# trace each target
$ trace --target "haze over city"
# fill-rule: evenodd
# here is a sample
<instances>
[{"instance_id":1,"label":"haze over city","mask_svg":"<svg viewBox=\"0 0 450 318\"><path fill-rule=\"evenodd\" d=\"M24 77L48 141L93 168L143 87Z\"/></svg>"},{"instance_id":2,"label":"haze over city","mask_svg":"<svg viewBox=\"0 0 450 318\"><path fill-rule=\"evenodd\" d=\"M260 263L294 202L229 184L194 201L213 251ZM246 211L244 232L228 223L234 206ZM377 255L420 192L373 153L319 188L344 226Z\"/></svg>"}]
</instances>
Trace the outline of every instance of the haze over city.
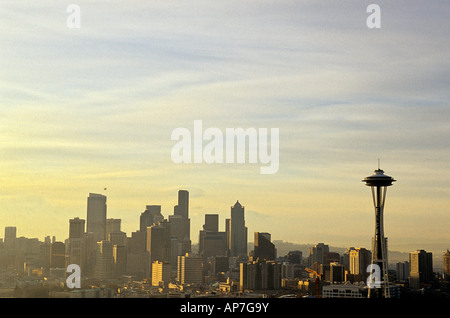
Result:
<instances>
[{"instance_id":1,"label":"haze over city","mask_svg":"<svg viewBox=\"0 0 450 318\"><path fill-rule=\"evenodd\" d=\"M164 217L172 213L178 189L189 190L192 240L194 244L207 212L219 214L221 230L233 204L238 200L245 206L248 234L258 231L271 233L272 239L300 243L325 242L331 246L370 246L374 224L374 213L370 189L360 181L379 167L398 181L387 192L384 223L390 250L408 252L421 249L440 254L449 248L450 113L449 102L449 5L443 1L377 1L381 8L381 28L371 29L366 25L368 1L286 1L243 2L179 1L76 2L81 9L81 28L68 28L67 4L46 0L28 4L7 0L2 3L0 41L0 133L0 230L5 226L17 226L17 236L36 237L54 236L61 241L68 237L69 219L86 216L86 198L90 192L107 195L108 218L122 218L122 230L129 234L139 228L139 216L147 205L161 205ZM202 120L204 128L279 128L279 170L273 174L260 174L260 164L176 164L171 160L172 131L181 126L193 131L194 120Z\"/></svg>"}]
</instances>

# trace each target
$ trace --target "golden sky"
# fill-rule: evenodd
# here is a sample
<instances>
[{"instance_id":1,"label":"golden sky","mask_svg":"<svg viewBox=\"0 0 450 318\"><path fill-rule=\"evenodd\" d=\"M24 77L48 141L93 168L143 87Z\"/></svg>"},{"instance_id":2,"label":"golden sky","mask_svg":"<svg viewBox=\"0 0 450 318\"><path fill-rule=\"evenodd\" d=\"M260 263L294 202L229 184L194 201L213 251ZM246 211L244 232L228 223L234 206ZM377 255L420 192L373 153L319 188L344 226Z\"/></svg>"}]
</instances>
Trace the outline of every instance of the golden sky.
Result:
<instances>
[{"instance_id":1,"label":"golden sky","mask_svg":"<svg viewBox=\"0 0 450 318\"><path fill-rule=\"evenodd\" d=\"M69 218L86 218L86 198L90 192L108 194L108 217L121 218L123 230L129 234L139 228L139 216L149 204L161 204L164 217L172 214L179 188L190 191L191 240L196 241L206 213L219 213L221 231L233 205L238 199L245 207L250 239L255 231L270 232L273 239L301 243L325 242L330 245L369 247L374 230L374 215L370 190L360 181L376 169L378 157L385 172L398 180L388 191L385 214L385 232L390 248L407 251L421 249L446 250L450 239L449 192L449 77L448 6L442 2L413 1L407 7L398 2L382 2L381 29L369 29L366 24L368 2L292 1L229 1L222 3L207 1L126 1L78 1L81 11L81 28L67 28L67 4L44 0L30 5L9 1L2 3L0 41L0 226L16 226L18 236L43 238L48 235L64 240L68 236ZM171 132L178 127L193 129L193 120L202 120L204 128L280 128L280 169L275 175L260 175L260 164L173 164L170 154L175 141L170 140Z\"/></svg>"}]
</instances>

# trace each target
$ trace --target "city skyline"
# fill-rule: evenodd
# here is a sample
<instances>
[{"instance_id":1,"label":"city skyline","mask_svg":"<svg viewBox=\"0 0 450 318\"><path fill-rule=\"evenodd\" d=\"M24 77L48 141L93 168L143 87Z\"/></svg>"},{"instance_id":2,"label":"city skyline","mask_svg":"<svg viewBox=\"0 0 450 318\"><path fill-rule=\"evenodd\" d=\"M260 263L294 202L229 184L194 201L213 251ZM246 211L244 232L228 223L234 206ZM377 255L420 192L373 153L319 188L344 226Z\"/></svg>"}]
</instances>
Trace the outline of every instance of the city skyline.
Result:
<instances>
[{"instance_id":1,"label":"city skyline","mask_svg":"<svg viewBox=\"0 0 450 318\"><path fill-rule=\"evenodd\" d=\"M147 232L143 228L144 223L149 226L163 222L174 222L179 217L188 220L188 225L187 233L190 244L198 246L195 249L199 248L199 236L209 221L206 218L214 216L217 227L216 231L222 232L233 227L234 222L238 222L238 227L242 227L246 234L237 241L246 241L248 244L242 247L243 251L237 254L247 254L250 250L246 251L253 243L252 238L254 233L256 242L256 233L266 234L271 237L271 233L267 231L262 231L246 221L248 211L244 212L245 207L238 200L228 208L228 214L212 213L205 213L198 219L192 219L189 215L189 191L184 189L178 189L178 200L173 207L173 211L166 214L161 212L161 205L156 204L146 205L144 209L135 215L136 227L132 228L129 223L124 226L123 219L118 215L111 217L104 213L102 205L107 209L107 196L102 194L94 193L88 193L87 200L86 210L84 215L76 215L67 220L67 235L58 236L49 234L44 237L31 237L19 231L15 225L6 225L3 237L0 234L0 239L5 239L8 231L14 230L14 237L23 237L29 239L37 239L41 242L45 241L49 238L55 240L55 242L66 242L70 237L70 231L75 231L78 236L92 231L97 234L104 233L96 241L108 240L107 235L110 231L119 231L124 234L126 238L131 238L135 232ZM372 251L372 245L350 244L344 245L334 244L334 240L330 240L325 243L337 249L350 248L366 248ZM296 245L310 245L323 244L324 240L319 240L316 242L303 242L287 241L275 238L274 242L278 242ZM397 250L390 248L388 243L388 253L392 252L409 253L423 249L422 245L413 246L408 250ZM443 251L438 248L434 250L428 249L430 253L434 253L440 268L441 264L440 258ZM100 202L100 206L94 202L99 213L97 216L92 216L92 210L89 206L92 200ZM81 221L86 231L78 233L80 228L72 229L72 222L79 224ZM142 220L149 211L152 216L147 220ZM191 223L198 224L202 224L197 228L191 229ZM227 222L233 219L233 213L238 221L231 221L228 226ZM108 224L113 225L116 230L108 229ZM255 230L248 234L248 227ZM103 228L98 226L98 222L103 223ZM373 244L373 234L370 239ZM182 209L179 208L181 202ZM443 249L448 251L448 247ZM239 211L236 216L236 211ZM90 225L91 230L88 229Z\"/></svg>"},{"instance_id":2,"label":"city skyline","mask_svg":"<svg viewBox=\"0 0 450 318\"><path fill-rule=\"evenodd\" d=\"M191 239L196 242L206 214L219 214L219 230L223 231L230 207L238 200L245 206L249 238L256 232L270 232L272 239L302 244L325 242L339 246L358 246L370 249L374 223L371 193L360 181L376 169L378 157L384 171L398 180L388 194L384 218L385 235L389 240L389 250L407 252L422 249L438 254L449 248L450 200L448 182L450 178L449 117L449 6L442 1L375 2L267 1L263 3L231 1L217 3L201 0L192 3L135 1L119 3L77 1L81 11L81 27L74 29L67 26L67 4L46 0L31 4L8 0L2 3L0 40L3 44L0 57L0 227L17 226L17 236L42 238L53 235L62 240L68 236L70 218L86 218L86 198L89 193L106 194L109 218L121 218L123 230L129 235L139 228L139 216L148 205L161 205L161 213L167 219L177 202L174 192L184 188L190 192ZM192 130L195 119L222 132L229 127L279 129L279 168L275 174L260 175L260 164L175 164L171 159L171 132L180 126ZM368 4L377 2L381 8L381 29L369 29L366 23Z\"/></svg>"}]
</instances>

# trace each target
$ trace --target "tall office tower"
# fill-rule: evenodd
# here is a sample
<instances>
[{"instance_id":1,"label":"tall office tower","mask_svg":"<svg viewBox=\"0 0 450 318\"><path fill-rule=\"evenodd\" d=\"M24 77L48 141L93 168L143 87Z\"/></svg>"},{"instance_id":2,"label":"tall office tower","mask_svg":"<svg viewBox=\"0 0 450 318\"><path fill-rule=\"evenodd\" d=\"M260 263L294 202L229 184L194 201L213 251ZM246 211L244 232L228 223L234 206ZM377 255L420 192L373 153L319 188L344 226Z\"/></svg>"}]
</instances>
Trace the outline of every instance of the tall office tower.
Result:
<instances>
[{"instance_id":1,"label":"tall office tower","mask_svg":"<svg viewBox=\"0 0 450 318\"><path fill-rule=\"evenodd\" d=\"M14 242L16 238L17 231L16 227L8 226L6 227L5 228L4 243L9 244Z\"/></svg>"},{"instance_id":2,"label":"tall office tower","mask_svg":"<svg viewBox=\"0 0 450 318\"><path fill-rule=\"evenodd\" d=\"M114 245L122 246L126 246L127 237L125 232L120 231L117 231L113 232L109 232L107 240L109 241Z\"/></svg>"},{"instance_id":3,"label":"tall office tower","mask_svg":"<svg viewBox=\"0 0 450 318\"><path fill-rule=\"evenodd\" d=\"M83 272L83 276L85 277L94 275L95 271L95 267L97 248L97 242L94 238L94 234L93 233L85 232L84 238L85 256L86 254L85 264L85 268Z\"/></svg>"},{"instance_id":4,"label":"tall office tower","mask_svg":"<svg viewBox=\"0 0 450 318\"><path fill-rule=\"evenodd\" d=\"M159 205L146 205L146 207L145 211L141 213L140 218L140 231L146 233L146 231L147 227L151 226L163 220L164 218L162 214L161 213L161 206Z\"/></svg>"},{"instance_id":5,"label":"tall office tower","mask_svg":"<svg viewBox=\"0 0 450 318\"><path fill-rule=\"evenodd\" d=\"M84 220L77 217L69 220L69 239L78 239L83 238L85 231L85 220Z\"/></svg>"},{"instance_id":6,"label":"tall office tower","mask_svg":"<svg viewBox=\"0 0 450 318\"><path fill-rule=\"evenodd\" d=\"M178 256L177 274L177 278L178 282L184 285L187 284L197 284L201 285L203 282L203 262L201 257L194 256L188 253L183 256Z\"/></svg>"},{"instance_id":7,"label":"tall office tower","mask_svg":"<svg viewBox=\"0 0 450 318\"><path fill-rule=\"evenodd\" d=\"M94 242L98 242L106 239L106 219L107 213L106 196L100 194L90 193L87 199L87 233L93 233Z\"/></svg>"},{"instance_id":8,"label":"tall office tower","mask_svg":"<svg viewBox=\"0 0 450 318\"><path fill-rule=\"evenodd\" d=\"M323 264L327 264L328 265L333 262L341 262L341 257L339 253L335 252L327 252L329 253L324 253L323 260Z\"/></svg>"},{"instance_id":9,"label":"tall office tower","mask_svg":"<svg viewBox=\"0 0 450 318\"><path fill-rule=\"evenodd\" d=\"M380 281L380 285L374 282L375 289L369 286L368 298L390 298L390 293L388 276L387 248L384 233L384 224L383 220L385 199L387 191L387 187L392 185L392 183L396 181L392 177L385 175L383 170L378 167L371 176L366 177L363 181L366 185L371 187L373 202L375 210L375 234L373 239L372 254L372 266L378 266L371 270L374 272L379 272L381 277L375 279Z\"/></svg>"},{"instance_id":10,"label":"tall office tower","mask_svg":"<svg viewBox=\"0 0 450 318\"><path fill-rule=\"evenodd\" d=\"M231 207L231 218L227 220L228 242L229 256L233 257L236 256L247 256L247 227L245 226L244 211L244 207L237 201L234 206Z\"/></svg>"},{"instance_id":11,"label":"tall office tower","mask_svg":"<svg viewBox=\"0 0 450 318\"><path fill-rule=\"evenodd\" d=\"M66 244L67 258L67 264L75 264L79 265L82 272L84 273L85 269L86 261L86 255L87 251L86 249L85 226L85 220L77 217L69 220L69 237Z\"/></svg>"},{"instance_id":12,"label":"tall office tower","mask_svg":"<svg viewBox=\"0 0 450 318\"><path fill-rule=\"evenodd\" d=\"M95 277L102 280L106 279L110 279L113 277L114 263L113 250L113 246L111 242L104 240L97 242L98 246L96 256L95 273Z\"/></svg>"},{"instance_id":13,"label":"tall office tower","mask_svg":"<svg viewBox=\"0 0 450 318\"><path fill-rule=\"evenodd\" d=\"M275 260L276 258L276 250L275 246L271 241L271 235L268 233L255 232L254 235L254 250L253 259L256 260Z\"/></svg>"},{"instance_id":14,"label":"tall office tower","mask_svg":"<svg viewBox=\"0 0 450 318\"><path fill-rule=\"evenodd\" d=\"M219 273L221 273L228 272L230 268L229 263L229 257L227 256L213 256L215 257L211 257L206 261L204 263L204 268L208 261L209 268L209 273L215 275ZM205 273L208 273L208 271L205 271Z\"/></svg>"},{"instance_id":15,"label":"tall office tower","mask_svg":"<svg viewBox=\"0 0 450 318\"><path fill-rule=\"evenodd\" d=\"M348 270L350 269L350 252L355 249L354 247L350 247L343 253L342 258L342 263L345 267L347 271Z\"/></svg>"},{"instance_id":16,"label":"tall office tower","mask_svg":"<svg viewBox=\"0 0 450 318\"><path fill-rule=\"evenodd\" d=\"M149 254L146 248L146 233L141 231L135 231L137 232L132 232L131 237L127 238L127 244L126 242L127 252L127 271L128 275L135 276L139 279L142 279L150 277L149 264Z\"/></svg>"},{"instance_id":17,"label":"tall office tower","mask_svg":"<svg viewBox=\"0 0 450 318\"><path fill-rule=\"evenodd\" d=\"M113 258L114 262L113 267L113 273L115 277L126 274L127 257L126 248L127 237L126 233L121 231L121 219L107 219L107 224L106 228L107 236L107 241L111 242L113 249Z\"/></svg>"},{"instance_id":18,"label":"tall office tower","mask_svg":"<svg viewBox=\"0 0 450 318\"><path fill-rule=\"evenodd\" d=\"M51 243L51 239L50 236L46 236L44 239L44 243L48 245L52 244Z\"/></svg>"},{"instance_id":19,"label":"tall office tower","mask_svg":"<svg viewBox=\"0 0 450 318\"><path fill-rule=\"evenodd\" d=\"M294 250L296 251L289 251L286 257L289 262L293 264L301 264L303 260L302 257L302 251L298 250Z\"/></svg>"},{"instance_id":20,"label":"tall office tower","mask_svg":"<svg viewBox=\"0 0 450 318\"><path fill-rule=\"evenodd\" d=\"M433 271L432 253L424 250L416 250L418 251L409 253L410 273L410 286L414 288L420 288L421 283L426 283L432 281L434 276Z\"/></svg>"},{"instance_id":21,"label":"tall office tower","mask_svg":"<svg viewBox=\"0 0 450 318\"><path fill-rule=\"evenodd\" d=\"M345 272L344 265L337 262L331 262L329 266L330 268L330 272L329 281L332 283L340 283L345 281L345 277L344 272Z\"/></svg>"},{"instance_id":22,"label":"tall office tower","mask_svg":"<svg viewBox=\"0 0 450 318\"><path fill-rule=\"evenodd\" d=\"M189 237L190 227L190 219L186 219L179 215L170 215L169 217L170 231L170 235L173 241L173 252L175 256L175 260L179 256L185 255L191 251L191 242Z\"/></svg>"},{"instance_id":23,"label":"tall office tower","mask_svg":"<svg viewBox=\"0 0 450 318\"><path fill-rule=\"evenodd\" d=\"M126 274L127 268L127 255L126 246L124 245L117 245L113 244L113 272L115 277L119 277Z\"/></svg>"},{"instance_id":24,"label":"tall office tower","mask_svg":"<svg viewBox=\"0 0 450 318\"><path fill-rule=\"evenodd\" d=\"M120 232L121 230L121 219L108 218L110 219L106 219L105 238L106 239L108 239L109 233L114 232Z\"/></svg>"},{"instance_id":25,"label":"tall office tower","mask_svg":"<svg viewBox=\"0 0 450 318\"><path fill-rule=\"evenodd\" d=\"M64 243L60 242L55 242L51 244L50 249L50 266L53 268L65 268L66 266L66 248Z\"/></svg>"},{"instance_id":26,"label":"tall office tower","mask_svg":"<svg viewBox=\"0 0 450 318\"><path fill-rule=\"evenodd\" d=\"M169 216L169 223L171 223L171 236L177 241L173 244L177 245L175 254L177 256L184 255L191 252L190 226L189 211L189 192L185 190L178 190L178 204L174 208L174 215Z\"/></svg>"},{"instance_id":27,"label":"tall office tower","mask_svg":"<svg viewBox=\"0 0 450 318\"><path fill-rule=\"evenodd\" d=\"M218 214L205 214L205 223L203 226L203 230L199 231L199 254L205 259L209 257L216 256L227 256L227 249L226 232L219 232L218 229Z\"/></svg>"},{"instance_id":28,"label":"tall office tower","mask_svg":"<svg viewBox=\"0 0 450 318\"><path fill-rule=\"evenodd\" d=\"M178 205L174 207L174 215L179 215L186 219L189 218L189 192L185 190L179 190L178 193Z\"/></svg>"},{"instance_id":29,"label":"tall office tower","mask_svg":"<svg viewBox=\"0 0 450 318\"><path fill-rule=\"evenodd\" d=\"M293 279L295 276L295 264L287 262L283 262L281 266L281 274L283 279Z\"/></svg>"},{"instance_id":30,"label":"tall office tower","mask_svg":"<svg viewBox=\"0 0 450 318\"><path fill-rule=\"evenodd\" d=\"M205 222L203 226L203 230L206 231L210 231L217 232L219 229L219 215L217 214L205 214Z\"/></svg>"},{"instance_id":31,"label":"tall office tower","mask_svg":"<svg viewBox=\"0 0 450 318\"><path fill-rule=\"evenodd\" d=\"M170 223L164 220L147 228L147 242L146 247L149 254L150 276L151 278L151 268L153 261L171 262L171 246L172 242L170 234Z\"/></svg>"},{"instance_id":32,"label":"tall office tower","mask_svg":"<svg viewBox=\"0 0 450 318\"><path fill-rule=\"evenodd\" d=\"M66 241L67 261L67 265L71 264L75 264L80 266L81 271L84 275L86 267L86 259L87 255L86 242L85 238L70 238Z\"/></svg>"},{"instance_id":33,"label":"tall office tower","mask_svg":"<svg viewBox=\"0 0 450 318\"><path fill-rule=\"evenodd\" d=\"M350 250L349 257L349 273L354 276L354 281L363 281L365 282L369 274L367 271L367 267L371 264L371 260L372 256L370 251L364 248L355 248Z\"/></svg>"},{"instance_id":34,"label":"tall office tower","mask_svg":"<svg viewBox=\"0 0 450 318\"><path fill-rule=\"evenodd\" d=\"M410 273L410 269L409 262L407 261L403 262L400 262L396 263L396 267L397 279L399 281L405 281L409 279Z\"/></svg>"},{"instance_id":35,"label":"tall office tower","mask_svg":"<svg viewBox=\"0 0 450 318\"><path fill-rule=\"evenodd\" d=\"M329 246L323 243L319 243L314 246L315 247L310 247L309 264L310 267L313 267L317 265L321 265L324 264L325 260L325 255L330 252L329 251ZM317 267L312 269L317 270Z\"/></svg>"},{"instance_id":36,"label":"tall office tower","mask_svg":"<svg viewBox=\"0 0 450 318\"><path fill-rule=\"evenodd\" d=\"M144 232L140 231L135 231L137 232L132 232L131 237L127 238L126 246L127 246L129 253L137 253L145 251L147 251L146 246L146 236Z\"/></svg>"},{"instance_id":37,"label":"tall office tower","mask_svg":"<svg viewBox=\"0 0 450 318\"><path fill-rule=\"evenodd\" d=\"M444 276L444 280L449 281L450 279L450 252L447 248L447 251L443 254L443 258Z\"/></svg>"}]
</instances>

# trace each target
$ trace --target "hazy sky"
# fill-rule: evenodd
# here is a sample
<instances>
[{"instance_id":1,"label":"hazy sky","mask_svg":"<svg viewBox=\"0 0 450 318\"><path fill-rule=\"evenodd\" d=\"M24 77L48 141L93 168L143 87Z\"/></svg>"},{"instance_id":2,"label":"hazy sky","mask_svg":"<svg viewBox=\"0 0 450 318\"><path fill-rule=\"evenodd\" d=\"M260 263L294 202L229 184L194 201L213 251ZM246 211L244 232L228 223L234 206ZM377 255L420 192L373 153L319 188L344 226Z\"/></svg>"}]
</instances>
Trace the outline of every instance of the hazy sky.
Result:
<instances>
[{"instance_id":1,"label":"hazy sky","mask_svg":"<svg viewBox=\"0 0 450 318\"><path fill-rule=\"evenodd\" d=\"M272 239L301 243L324 243L336 246L359 246L369 248L374 231L374 213L370 191L361 181L376 169L378 157L385 172L398 180L388 191L385 213L385 230L390 249L408 251L424 248L439 253L450 247L450 188L449 25L450 7L447 1L234 1L55 1L45 0L28 2L3 0L0 12L0 230L7 226L17 226L17 235L42 239L49 234L62 241L68 237L69 218L86 218L86 199L90 192L108 194L108 218L121 218L123 230L129 235L139 228L139 217L146 205L160 204L165 218L172 214L179 188L190 191L191 239L196 242L206 213L219 213L220 231L237 199L245 206L250 242L255 231L272 233ZM195 119L203 121L204 128L280 128L280 169L275 175L259 174L260 164L173 164L170 154L175 142L170 139L173 130L181 126L192 130ZM375 2L381 7L381 29L368 29L366 6ZM67 6L75 2L81 9L81 28L67 28Z\"/></svg>"}]
</instances>

